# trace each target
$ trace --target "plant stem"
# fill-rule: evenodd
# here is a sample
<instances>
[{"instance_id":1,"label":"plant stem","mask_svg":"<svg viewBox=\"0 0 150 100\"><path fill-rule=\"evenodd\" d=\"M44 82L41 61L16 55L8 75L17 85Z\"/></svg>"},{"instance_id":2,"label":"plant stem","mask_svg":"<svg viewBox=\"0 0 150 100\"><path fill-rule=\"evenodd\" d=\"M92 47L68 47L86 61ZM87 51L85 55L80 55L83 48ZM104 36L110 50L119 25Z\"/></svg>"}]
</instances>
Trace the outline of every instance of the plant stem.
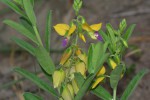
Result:
<instances>
[{"instance_id":1,"label":"plant stem","mask_svg":"<svg viewBox=\"0 0 150 100\"><path fill-rule=\"evenodd\" d=\"M117 88L114 88L113 91L113 100L116 100L116 96Z\"/></svg>"},{"instance_id":2,"label":"plant stem","mask_svg":"<svg viewBox=\"0 0 150 100\"><path fill-rule=\"evenodd\" d=\"M40 37L39 33L36 26L33 26L33 28L35 32L37 39L41 46L43 46L43 44Z\"/></svg>"}]
</instances>

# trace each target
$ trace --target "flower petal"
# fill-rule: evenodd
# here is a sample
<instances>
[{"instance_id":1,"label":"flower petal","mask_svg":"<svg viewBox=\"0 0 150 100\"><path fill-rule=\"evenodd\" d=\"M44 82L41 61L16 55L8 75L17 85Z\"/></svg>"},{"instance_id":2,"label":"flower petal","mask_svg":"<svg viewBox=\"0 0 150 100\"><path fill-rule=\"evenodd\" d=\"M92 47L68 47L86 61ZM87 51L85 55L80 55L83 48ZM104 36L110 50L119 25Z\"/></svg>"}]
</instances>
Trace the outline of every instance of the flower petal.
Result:
<instances>
[{"instance_id":1,"label":"flower petal","mask_svg":"<svg viewBox=\"0 0 150 100\"><path fill-rule=\"evenodd\" d=\"M89 34L91 38L95 40L97 39L94 34L94 32L88 32L88 36Z\"/></svg>"},{"instance_id":2,"label":"flower petal","mask_svg":"<svg viewBox=\"0 0 150 100\"><path fill-rule=\"evenodd\" d=\"M97 76L105 74L106 70L104 66L99 70L99 73L98 71Z\"/></svg>"},{"instance_id":3,"label":"flower petal","mask_svg":"<svg viewBox=\"0 0 150 100\"><path fill-rule=\"evenodd\" d=\"M105 78L103 77L100 77L99 79L98 77L92 86L92 90L93 89Z\"/></svg>"},{"instance_id":4,"label":"flower petal","mask_svg":"<svg viewBox=\"0 0 150 100\"><path fill-rule=\"evenodd\" d=\"M62 40L62 46L65 47L67 46L68 42L68 38L66 38Z\"/></svg>"},{"instance_id":5,"label":"flower petal","mask_svg":"<svg viewBox=\"0 0 150 100\"><path fill-rule=\"evenodd\" d=\"M97 78L95 82L93 83L92 88L92 89L96 87L104 78L105 77L99 77L101 78ZM105 74L106 70L104 66L99 70L99 71L96 76L99 76Z\"/></svg>"},{"instance_id":6,"label":"flower petal","mask_svg":"<svg viewBox=\"0 0 150 100\"><path fill-rule=\"evenodd\" d=\"M76 27L74 24L69 30L67 37L68 36L69 36L75 31Z\"/></svg>"},{"instance_id":7,"label":"flower petal","mask_svg":"<svg viewBox=\"0 0 150 100\"><path fill-rule=\"evenodd\" d=\"M81 33L80 32L79 36L83 41L84 42L86 43L86 40L83 34Z\"/></svg>"},{"instance_id":8,"label":"flower petal","mask_svg":"<svg viewBox=\"0 0 150 100\"><path fill-rule=\"evenodd\" d=\"M97 40L102 41L103 41L103 39L101 35L100 36L97 30L94 34L97 39Z\"/></svg>"},{"instance_id":9,"label":"flower petal","mask_svg":"<svg viewBox=\"0 0 150 100\"><path fill-rule=\"evenodd\" d=\"M89 32L93 32L92 28L86 23L84 23L83 25L82 23L82 27L85 31Z\"/></svg>"},{"instance_id":10,"label":"flower petal","mask_svg":"<svg viewBox=\"0 0 150 100\"><path fill-rule=\"evenodd\" d=\"M90 26L91 29L95 31L99 31L102 26L102 23L98 23L100 24L94 24Z\"/></svg>"},{"instance_id":11,"label":"flower petal","mask_svg":"<svg viewBox=\"0 0 150 100\"><path fill-rule=\"evenodd\" d=\"M55 31L59 34L59 35L64 36L65 34L69 29L69 25L65 24L58 24L54 26Z\"/></svg>"}]
</instances>

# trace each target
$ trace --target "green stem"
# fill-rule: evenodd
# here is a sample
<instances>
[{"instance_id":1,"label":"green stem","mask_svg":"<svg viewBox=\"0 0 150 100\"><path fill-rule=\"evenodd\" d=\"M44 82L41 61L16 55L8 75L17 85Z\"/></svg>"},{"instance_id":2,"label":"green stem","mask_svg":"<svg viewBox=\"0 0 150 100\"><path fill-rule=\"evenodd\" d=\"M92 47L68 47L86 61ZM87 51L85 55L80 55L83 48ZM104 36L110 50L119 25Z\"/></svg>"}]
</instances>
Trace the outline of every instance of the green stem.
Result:
<instances>
[{"instance_id":1,"label":"green stem","mask_svg":"<svg viewBox=\"0 0 150 100\"><path fill-rule=\"evenodd\" d=\"M116 100L116 96L117 88L114 88L113 91L113 100Z\"/></svg>"},{"instance_id":2,"label":"green stem","mask_svg":"<svg viewBox=\"0 0 150 100\"><path fill-rule=\"evenodd\" d=\"M33 28L35 32L37 39L41 46L43 46L43 44L40 37L39 33L36 26L33 26Z\"/></svg>"}]
</instances>

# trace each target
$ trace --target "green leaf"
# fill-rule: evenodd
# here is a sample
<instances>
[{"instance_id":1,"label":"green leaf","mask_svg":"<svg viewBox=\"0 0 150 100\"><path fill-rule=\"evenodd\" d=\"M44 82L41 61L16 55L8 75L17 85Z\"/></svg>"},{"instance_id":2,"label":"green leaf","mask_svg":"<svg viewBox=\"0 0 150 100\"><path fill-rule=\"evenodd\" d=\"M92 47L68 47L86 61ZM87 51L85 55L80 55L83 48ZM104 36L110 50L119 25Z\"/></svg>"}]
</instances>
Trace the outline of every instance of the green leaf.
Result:
<instances>
[{"instance_id":1,"label":"green leaf","mask_svg":"<svg viewBox=\"0 0 150 100\"><path fill-rule=\"evenodd\" d=\"M89 73L93 73L94 71L93 65L92 64L92 60L94 48L94 44L91 44L88 51L88 59L87 57L88 61L88 65L87 68Z\"/></svg>"},{"instance_id":2,"label":"green leaf","mask_svg":"<svg viewBox=\"0 0 150 100\"><path fill-rule=\"evenodd\" d=\"M55 70L55 66L53 62L52 61L51 56L50 58L49 54L45 48L41 46L37 47L39 48L35 48L35 55L39 63L44 70L46 72L50 75L52 75Z\"/></svg>"},{"instance_id":3,"label":"green leaf","mask_svg":"<svg viewBox=\"0 0 150 100\"><path fill-rule=\"evenodd\" d=\"M38 44L37 40L36 39L35 35L34 35L27 29L22 25L10 20L4 20L4 23L8 25L16 30L20 33L28 38L34 42L34 43Z\"/></svg>"},{"instance_id":4,"label":"green leaf","mask_svg":"<svg viewBox=\"0 0 150 100\"><path fill-rule=\"evenodd\" d=\"M29 21L22 17L20 17L20 20L21 24L33 34L35 34L34 30L33 29L32 25Z\"/></svg>"},{"instance_id":5,"label":"green leaf","mask_svg":"<svg viewBox=\"0 0 150 100\"><path fill-rule=\"evenodd\" d=\"M33 7L34 5L34 0L30 0L30 1L32 5Z\"/></svg>"},{"instance_id":6,"label":"green leaf","mask_svg":"<svg viewBox=\"0 0 150 100\"><path fill-rule=\"evenodd\" d=\"M122 65L119 65L111 72L110 77L110 84L112 89L113 87L113 89L117 87L119 80L120 80L123 69Z\"/></svg>"},{"instance_id":7,"label":"green leaf","mask_svg":"<svg viewBox=\"0 0 150 100\"><path fill-rule=\"evenodd\" d=\"M25 18L27 18L25 14L24 15L24 11L23 13L22 10L10 0L1 0L1 2L2 2L12 9L13 10L18 14L24 17Z\"/></svg>"},{"instance_id":8,"label":"green leaf","mask_svg":"<svg viewBox=\"0 0 150 100\"><path fill-rule=\"evenodd\" d=\"M18 38L14 37L12 37L12 40L18 45L27 51L34 56L35 55L34 51L34 47L27 42Z\"/></svg>"},{"instance_id":9,"label":"green leaf","mask_svg":"<svg viewBox=\"0 0 150 100\"><path fill-rule=\"evenodd\" d=\"M128 44L127 41L122 38L120 38L121 41L123 45L127 48L128 48Z\"/></svg>"},{"instance_id":10,"label":"green leaf","mask_svg":"<svg viewBox=\"0 0 150 100\"><path fill-rule=\"evenodd\" d=\"M112 100L112 96L110 94L106 89L99 85L99 86L92 90L91 91L91 92L100 98L104 100Z\"/></svg>"},{"instance_id":11,"label":"green leaf","mask_svg":"<svg viewBox=\"0 0 150 100\"><path fill-rule=\"evenodd\" d=\"M91 45L88 52L88 72L91 73L95 73L95 71L99 71L96 69L98 69L103 66L101 65L104 63L104 59L106 59L108 55L108 53L106 57L106 54L107 53L105 53L107 49L108 45L108 42L105 43L105 44L98 42L100 43L95 44L91 44Z\"/></svg>"},{"instance_id":12,"label":"green leaf","mask_svg":"<svg viewBox=\"0 0 150 100\"><path fill-rule=\"evenodd\" d=\"M30 80L39 87L44 90L52 94L53 96L58 97L57 93L56 92L53 87L52 87L44 81L34 74L23 69L19 68L15 68L14 71L20 74Z\"/></svg>"},{"instance_id":13,"label":"green leaf","mask_svg":"<svg viewBox=\"0 0 150 100\"><path fill-rule=\"evenodd\" d=\"M114 46L116 42L115 41L115 35L114 30L111 25L112 24L107 24L106 27L111 38L112 43Z\"/></svg>"},{"instance_id":14,"label":"green leaf","mask_svg":"<svg viewBox=\"0 0 150 100\"><path fill-rule=\"evenodd\" d=\"M100 43L96 43L94 46L92 58L92 67L94 67L94 73L96 69L98 65L99 66L98 64L101 58L103 51L103 44L99 42Z\"/></svg>"},{"instance_id":15,"label":"green leaf","mask_svg":"<svg viewBox=\"0 0 150 100\"><path fill-rule=\"evenodd\" d=\"M46 48L49 53L50 49L50 39L51 35L50 37L51 33L52 26L51 28L52 24L52 11L49 11L47 16L46 25L45 38L45 42Z\"/></svg>"},{"instance_id":16,"label":"green leaf","mask_svg":"<svg viewBox=\"0 0 150 100\"><path fill-rule=\"evenodd\" d=\"M121 33L126 29L127 25L126 20L124 19L120 22L119 27L119 29Z\"/></svg>"},{"instance_id":17,"label":"green leaf","mask_svg":"<svg viewBox=\"0 0 150 100\"><path fill-rule=\"evenodd\" d=\"M88 76L83 85L79 90L77 94L78 95L76 95L74 100L82 100L83 97L88 90L88 88L89 88L92 81L94 77L94 75L92 74Z\"/></svg>"},{"instance_id":18,"label":"green leaf","mask_svg":"<svg viewBox=\"0 0 150 100\"><path fill-rule=\"evenodd\" d=\"M80 73L76 73L74 74L75 78L75 79L79 88L81 88L85 80L82 74Z\"/></svg>"},{"instance_id":19,"label":"green leaf","mask_svg":"<svg viewBox=\"0 0 150 100\"><path fill-rule=\"evenodd\" d=\"M23 5L22 0L14 0L12 1L18 4L18 5L22 7L22 3Z\"/></svg>"},{"instance_id":20,"label":"green leaf","mask_svg":"<svg viewBox=\"0 0 150 100\"><path fill-rule=\"evenodd\" d=\"M31 4L30 0L23 0L23 3L25 11L27 15L33 26L36 26L36 17L34 13L32 4Z\"/></svg>"},{"instance_id":21,"label":"green leaf","mask_svg":"<svg viewBox=\"0 0 150 100\"><path fill-rule=\"evenodd\" d=\"M102 57L101 55L101 59L100 59L97 67L95 71L95 76L97 74L99 70L103 67L104 62L108 59L109 55L109 53L104 54Z\"/></svg>"},{"instance_id":22,"label":"green leaf","mask_svg":"<svg viewBox=\"0 0 150 100\"><path fill-rule=\"evenodd\" d=\"M23 95L25 100L45 100L43 98L31 93L27 92L26 91Z\"/></svg>"},{"instance_id":23,"label":"green leaf","mask_svg":"<svg viewBox=\"0 0 150 100\"><path fill-rule=\"evenodd\" d=\"M134 77L130 82L126 88L123 94L122 95L120 100L128 100L129 97L132 93L138 84L139 82L146 73L148 73L148 71L149 70L146 69L142 70L135 76Z\"/></svg>"},{"instance_id":24,"label":"green leaf","mask_svg":"<svg viewBox=\"0 0 150 100\"><path fill-rule=\"evenodd\" d=\"M109 41L110 43L110 40L106 33L105 33L101 30L99 31L100 37L101 35L104 41Z\"/></svg>"},{"instance_id":25,"label":"green leaf","mask_svg":"<svg viewBox=\"0 0 150 100\"><path fill-rule=\"evenodd\" d=\"M124 40L128 41L130 36L131 36L132 33L136 25L134 24L130 26L129 27L123 36Z\"/></svg>"}]
</instances>

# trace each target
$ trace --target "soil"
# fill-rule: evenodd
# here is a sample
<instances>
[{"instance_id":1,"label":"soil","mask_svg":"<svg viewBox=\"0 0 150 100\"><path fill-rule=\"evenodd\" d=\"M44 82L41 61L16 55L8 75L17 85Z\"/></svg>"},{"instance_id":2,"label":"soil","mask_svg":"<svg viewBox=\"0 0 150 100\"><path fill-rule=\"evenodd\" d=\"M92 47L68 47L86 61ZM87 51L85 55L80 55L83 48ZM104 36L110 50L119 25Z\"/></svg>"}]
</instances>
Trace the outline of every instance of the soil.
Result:
<instances>
[{"instance_id":1,"label":"soil","mask_svg":"<svg viewBox=\"0 0 150 100\"><path fill-rule=\"evenodd\" d=\"M81 10L81 14L86 18L89 24L103 22L103 30L105 26L109 21L116 29L119 22L124 18L127 20L128 25L132 24L136 24L136 28L132 36L129 41L130 47L127 51L124 59L127 65L128 66L132 65L136 67L119 83L118 95L120 95L125 88L127 84L132 78L136 73L145 68L150 69L150 27L149 29L150 23L150 0L110 0L84 0L84 4ZM31 55L24 51L20 48L10 39L12 36L16 36L28 40L19 34L14 30L7 26L2 23L4 19L11 19L18 22L19 17L18 15L4 5L5 4L0 3L0 100L23 100L22 95L24 91L28 92L29 91L37 94L41 94L45 100L56 100L52 96L36 87L34 84L27 80L21 79L22 81L15 84L11 83L15 81L23 77L13 72L13 68L17 66L31 71L35 73L39 70L39 66ZM69 23L70 19L74 18L74 13L71 7L71 0L37 0L35 5L35 11L37 16L38 24L39 29L40 27L41 36L43 36L45 28L45 21L48 10L53 10L53 25L60 23ZM141 81L133 93L128 100L149 100L150 96L150 73L147 73ZM63 50L63 48L61 45L62 38L53 31L51 41L51 48L53 49L51 55L53 59L57 59L54 63L58 63L60 59L60 56ZM84 100L100 100L91 94L87 94L84 98ZM82 41L80 45L85 47L85 52L92 41L90 39L85 45ZM136 48L137 52L132 55L132 48ZM41 74L38 76L43 77L43 75Z\"/></svg>"}]
</instances>

